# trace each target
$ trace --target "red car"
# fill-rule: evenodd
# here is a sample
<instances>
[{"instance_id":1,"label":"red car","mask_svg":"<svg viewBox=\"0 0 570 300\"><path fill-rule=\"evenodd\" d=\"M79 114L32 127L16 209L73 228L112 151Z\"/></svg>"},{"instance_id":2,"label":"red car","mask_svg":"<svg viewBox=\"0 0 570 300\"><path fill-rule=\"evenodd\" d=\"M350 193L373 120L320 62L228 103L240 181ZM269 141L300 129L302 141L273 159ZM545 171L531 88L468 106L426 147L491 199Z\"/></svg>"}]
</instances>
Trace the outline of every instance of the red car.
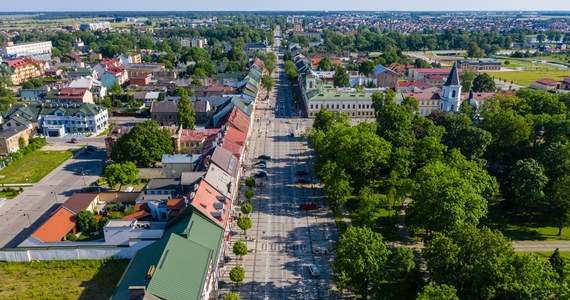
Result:
<instances>
[{"instance_id":1,"label":"red car","mask_svg":"<svg viewBox=\"0 0 570 300\"><path fill-rule=\"evenodd\" d=\"M71 138L70 141L70 143L78 143L78 139L76 138Z\"/></svg>"},{"instance_id":2,"label":"red car","mask_svg":"<svg viewBox=\"0 0 570 300\"><path fill-rule=\"evenodd\" d=\"M299 207L300 209L305 211L314 210L316 207L314 203L312 202L306 202L299 205Z\"/></svg>"},{"instance_id":3,"label":"red car","mask_svg":"<svg viewBox=\"0 0 570 300\"><path fill-rule=\"evenodd\" d=\"M298 178L296 181L297 184L307 184L310 182L306 179L302 178Z\"/></svg>"}]
</instances>

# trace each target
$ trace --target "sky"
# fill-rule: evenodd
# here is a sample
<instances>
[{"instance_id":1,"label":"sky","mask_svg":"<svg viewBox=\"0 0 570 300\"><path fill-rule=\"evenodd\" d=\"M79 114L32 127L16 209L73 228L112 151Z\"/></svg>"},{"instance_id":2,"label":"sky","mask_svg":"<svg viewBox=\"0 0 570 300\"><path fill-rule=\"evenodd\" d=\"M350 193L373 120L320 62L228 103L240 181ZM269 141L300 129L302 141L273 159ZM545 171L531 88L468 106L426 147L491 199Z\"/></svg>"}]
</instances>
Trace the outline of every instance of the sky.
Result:
<instances>
[{"instance_id":1,"label":"sky","mask_svg":"<svg viewBox=\"0 0 570 300\"><path fill-rule=\"evenodd\" d=\"M205 11L256 11L279 10L315 11L340 10L386 11L390 10L411 11L493 10L500 11L507 10L511 11L528 10L570 11L570 0L504 0L500 1L494 0L437 0L433 1L417 0L396 1L392 0L282 0L216 0L212 1L204 0L102 0L95 1L76 0L0 0L1 6L1 11L7 12L26 11Z\"/></svg>"}]
</instances>

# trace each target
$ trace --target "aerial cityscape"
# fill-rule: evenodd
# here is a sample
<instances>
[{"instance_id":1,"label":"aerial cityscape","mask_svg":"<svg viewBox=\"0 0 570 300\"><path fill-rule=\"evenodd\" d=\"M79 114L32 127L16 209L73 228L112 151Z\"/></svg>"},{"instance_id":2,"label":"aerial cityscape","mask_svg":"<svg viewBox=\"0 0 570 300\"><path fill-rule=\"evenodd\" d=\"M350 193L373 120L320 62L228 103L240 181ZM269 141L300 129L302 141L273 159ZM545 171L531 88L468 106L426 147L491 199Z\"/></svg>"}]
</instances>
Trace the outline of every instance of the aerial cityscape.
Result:
<instances>
[{"instance_id":1,"label":"aerial cityscape","mask_svg":"<svg viewBox=\"0 0 570 300\"><path fill-rule=\"evenodd\" d=\"M445 0L431 5L418 1L382 4L357 1L259 3L254 1L181 4L176 1L73 2L34 0L6 3L0 13L0 295L0 299L145 299L149 300L266 299L416 299L420 300L491 299L570 299L570 4L564 1L459 3Z\"/></svg>"}]
</instances>

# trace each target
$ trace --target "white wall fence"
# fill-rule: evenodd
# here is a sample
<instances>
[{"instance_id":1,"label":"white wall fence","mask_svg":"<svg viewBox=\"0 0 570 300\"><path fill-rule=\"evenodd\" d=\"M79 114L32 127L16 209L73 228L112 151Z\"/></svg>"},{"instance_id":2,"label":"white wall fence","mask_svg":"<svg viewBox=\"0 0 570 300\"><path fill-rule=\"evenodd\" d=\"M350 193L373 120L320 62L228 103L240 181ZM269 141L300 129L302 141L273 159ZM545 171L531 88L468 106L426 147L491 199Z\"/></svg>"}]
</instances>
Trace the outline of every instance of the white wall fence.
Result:
<instances>
[{"instance_id":1,"label":"white wall fence","mask_svg":"<svg viewBox=\"0 0 570 300\"><path fill-rule=\"evenodd\" d=\"M69 260L92 259L132 259L138 250L154 242L149 240L150 241L141 241L129 247L128 246L122 247L103 246L95 247L55 247L33 248L18 248L0 249L0 261L13 262L24 262L50 260Z\"/></svg>"}]
</instances>

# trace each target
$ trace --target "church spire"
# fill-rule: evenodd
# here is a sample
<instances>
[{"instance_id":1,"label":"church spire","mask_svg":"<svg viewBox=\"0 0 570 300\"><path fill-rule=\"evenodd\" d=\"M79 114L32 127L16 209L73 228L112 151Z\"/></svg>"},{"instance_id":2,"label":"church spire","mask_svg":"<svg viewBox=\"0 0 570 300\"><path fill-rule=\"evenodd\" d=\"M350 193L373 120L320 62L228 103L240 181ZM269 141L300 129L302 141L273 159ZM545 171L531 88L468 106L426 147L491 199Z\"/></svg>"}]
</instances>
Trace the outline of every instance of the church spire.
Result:
<instances>
[{"instance_id":1,"label":"church spire","mask_svg":"<svg viewBox=\"0 0 570 300\"><path fill-rule=\"evenodd\" d=\"M457 62L455 62L448 77L447 78L446 83L445 81L444 86L455 86L460 85L459 77L458 73Z\"/></svg>"}]
</instances>

